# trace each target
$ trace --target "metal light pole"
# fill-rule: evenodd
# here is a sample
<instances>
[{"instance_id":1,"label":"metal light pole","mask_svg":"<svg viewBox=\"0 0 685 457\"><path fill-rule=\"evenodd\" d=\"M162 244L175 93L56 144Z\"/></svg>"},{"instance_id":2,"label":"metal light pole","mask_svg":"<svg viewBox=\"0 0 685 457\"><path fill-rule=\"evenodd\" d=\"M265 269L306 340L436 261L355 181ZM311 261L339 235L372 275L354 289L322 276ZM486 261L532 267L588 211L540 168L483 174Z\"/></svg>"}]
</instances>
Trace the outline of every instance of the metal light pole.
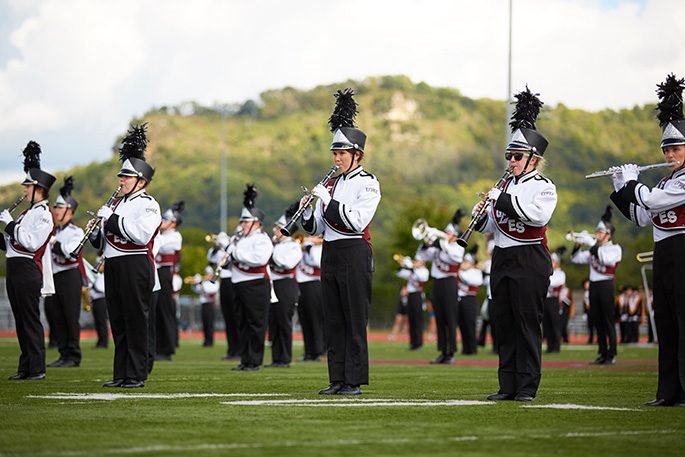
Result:
<instances>
[{"instance_id":1,"label":"metal light pole","mask_svg":"<svg viewBox=\"0 0 685 457\"><path fill-rule=\"evenodd\" d=\"M222 146L220 172L220 225L220 231L227 233L227 208L228 204L227 191L227 108L224 104L222 108L221 122L222 140Z\"/></svg>"},{"instance_id":2,"label":"metal light pole","mask_svg":"<svg viewBox=\"0 0 685 457\"><path fill-rule=\"evenodd\" d=\"M506 110L505 127L505 148L508 144L509 140L509 121L513 112L511 101L512 103L512 20L513 0L509 0L509 37L508 60L508 86Z\"/></svg>"}]
</instances>

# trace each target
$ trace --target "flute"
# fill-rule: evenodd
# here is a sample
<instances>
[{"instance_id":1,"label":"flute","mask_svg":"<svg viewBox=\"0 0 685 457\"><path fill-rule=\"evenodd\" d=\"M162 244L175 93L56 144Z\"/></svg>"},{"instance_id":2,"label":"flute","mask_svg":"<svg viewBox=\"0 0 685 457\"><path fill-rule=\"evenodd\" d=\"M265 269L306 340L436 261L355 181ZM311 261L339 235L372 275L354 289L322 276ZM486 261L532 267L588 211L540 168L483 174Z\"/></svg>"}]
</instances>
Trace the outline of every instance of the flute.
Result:
<instances>
[{"instance_id":1,"label":"flute","mask_svg":"<svg viewBox=\"0 0 685 457\"><path fill-rule=\"evenodd\" d=\"M672 162L662 163L642 166L637 167L639 172L651 169L665 167L669 167L675 165L677 165L681 162L676 161ZM599 177L608 176L621 172L623 170L617 169L613 170L611 169L607 169L609 170L599 171L585 176L586 180L587 179Z\"/></svg>"}]
</instances>

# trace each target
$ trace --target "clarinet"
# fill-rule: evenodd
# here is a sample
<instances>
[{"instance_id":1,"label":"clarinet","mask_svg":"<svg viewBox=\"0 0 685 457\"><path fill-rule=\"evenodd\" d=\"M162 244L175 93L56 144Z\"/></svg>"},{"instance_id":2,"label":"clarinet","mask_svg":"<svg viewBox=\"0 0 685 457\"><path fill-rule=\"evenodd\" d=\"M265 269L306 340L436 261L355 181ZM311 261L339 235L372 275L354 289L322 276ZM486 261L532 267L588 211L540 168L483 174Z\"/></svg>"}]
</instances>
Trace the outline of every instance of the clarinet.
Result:
<instances>
[{"instance_id":1,"label":"clarinet","mask_svg":"<svg viewBox=\"0 0 685 457\"><path fill-rule=\"evenodd\" d=\"M23 196L19 198L7 209L10 214L26 199L26 196Z\"/></svg>"},{"instance_id":2,"label":"clarinet","mask_svg":"<svg viewBox=\"0 0 685 457\"><path fill-rule=\"evenodd\" d=\"M307 195L305 203L300 206L296 213L292 216L291 220L287 223L285 227L281 228L280 231L284 236L290 236L294 225L295 225L311 202L314 200L315 196L307 189L303 187L304 192ZM339 167L335 164L328 173L319 183L320 185L325 186L332 177Z\"/></svg>"},{"instance_id":3,"label":"clarinet","mask_svg":"<svg viewBox=\"0 0 685 457\"><path fill-rule=\"evenodd\" d=\"M79 255L85 244L88 240L90 236L95 230L102 219L103 218L97 216L90 220L86 229L84 233L84 236L77 247L69 255L74 259L78 258ZM104 205L110 207L121 189L120 185L112 194L106 204Z\"/></svg>"}]
</instances>

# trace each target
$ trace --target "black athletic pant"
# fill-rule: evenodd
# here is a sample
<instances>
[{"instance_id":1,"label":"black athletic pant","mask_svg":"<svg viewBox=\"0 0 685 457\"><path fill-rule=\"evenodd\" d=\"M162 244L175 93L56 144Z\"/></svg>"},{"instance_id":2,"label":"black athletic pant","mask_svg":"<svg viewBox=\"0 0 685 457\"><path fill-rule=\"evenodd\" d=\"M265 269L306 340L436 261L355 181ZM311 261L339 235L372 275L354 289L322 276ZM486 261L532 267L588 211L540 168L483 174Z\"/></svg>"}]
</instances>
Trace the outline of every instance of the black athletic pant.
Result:
<instances>
[{"instance_id":1,"label":"black athletic pant","mask_svg":"<svg viewBox=\"0 0 685 457\"><path fill-rule=\"evenodd\" d=\"M613 279L590 282L589 292L590 308L596 328L599 348L598 352L601 356L609 358L617 355L617 340L615 324L615 306L614 283Z\"/></svg>"},{"instance_id":2,"label":"black athletic pant","mask_svg":"<svg viewBox=\"0 0 685 457\"><path fill-rule=\"evenodd\" d=\"M214 303L210 302L202 302L201 305L201 314L204 338L203 346L213 346L214 340L215 322L216 314L215 310Z\"/></svg>"},{"instance_id":3,"label":"black athletic pant","mask_svg":"<svg viewBox=\"0 0 685 457\"><path fill-rule=\"evenodd\" d=\"M91 301L91 306L93 314L95 328L98 338L96 345L98 347L106 348L108 344L108 329L107 322L108 318L106 301L105 296Z\"/></svg>"},{"instance_id":4,"label":"black athletic pant","mask_svg":"<svg viewBox=\"0 0 685 457\"><path fill-rule=\"evenodd\" d=\"M292 320L299 293L299 289L295 278L288 278L273 281L273 287L279 302L270 304L272 320L269 325L269 334L272 340L272 363L289 364L292 359Z\"/></svg>"},{"instance_id":5,"label":"black athletic pant","mask_svg":"<svg viewBox=\"0 0 685 457\"><path fill-rule=\"evenodd\" d=\"M423 343L423 297L422 292L413 292L408 294L408 299L407 310L410 339L410 348L415 349L421 348Z\"/></svg>"}]
</instances>

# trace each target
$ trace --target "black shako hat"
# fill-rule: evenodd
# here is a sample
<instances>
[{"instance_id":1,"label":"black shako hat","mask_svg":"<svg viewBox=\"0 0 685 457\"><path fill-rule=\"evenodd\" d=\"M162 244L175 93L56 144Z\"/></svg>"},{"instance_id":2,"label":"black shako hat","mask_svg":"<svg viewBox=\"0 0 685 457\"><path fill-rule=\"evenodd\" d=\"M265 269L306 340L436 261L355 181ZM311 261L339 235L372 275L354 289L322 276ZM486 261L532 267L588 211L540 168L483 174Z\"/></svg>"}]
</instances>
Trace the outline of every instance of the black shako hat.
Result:
<instances>
[{"instance_id":1,"label":"black shako hat","mask_svg":"<svg viewBox=\"0 0 685 457\"><path fill-rule=\"evenodd\" d=\"M365 133L355 127L354 121L358 112L356 108L358 106L353 97L355 94L351 88L348 88L343 91L339 89L335 95L336 99L336 105L332 114L329 119L329 124L334 136L330 150L341 149L355 149L363 153L367 136Z\"/></svg>"},{"instance_id":2,"label":"black shako hat","mask_svg":"<svg viewBox=\"0 0 685 457\"><path fill-rule=\"evenodd\" d=\"M459 224L464 215L463 209L457 209L453 216L451 220L446 227L444 231L459 237L461 236L463 232Z\"/></svg>"},{"instance_id":3,"label":"black shako hat","mask_svg":"<svg viewBox=\"0 0 685 457\"><path fill-rule=\"evenodd\" d=\"M27 174L25 180L20 184L25 185L36 185L41 187L48 191L56 180L56 177L42 170L41 169L40 161L41 149L40 145L34 141L29 141L23 152L24 158L23 166L24 170Z\"/></svg>"},{"instance_id":4,"label":"black shako hat","mask_svg":"<svg viewBox=\"0 0 685 457\"><path fill-rule=\"evenodd\" d=\"M178 226L182 223L182 219L181 214L183 212L185 205L185 201L178 201L171 206L162 216L166 219L176 223L176 226Z\"/></svg>"},{"instance_id":5,"label":"black shako hat","mask_svg":"<svg viewBox=\"0 0 685 457\"><path fill-rule=\"evenodd\" d=\"M149 183L151 181L155 171L145 160L145 152L148 142L146 135L147 128L147 123L140 125L131 124L131 128L122 142L122 146L119 150L120 159L122 162L122 167L117 176L130 176L142 179Z\"/></svg>"},{"instance_id":6,"label":"black shako hat","mask_svg":"<svg viewBox=\"0 0 685 457\"><path fill-rule=\"evenodd\" d=\"M515 109L512 115L510 125L512 133L512 137L506 150L526 150L542 157L548 145L547 139L536 130L535 124L541 108L543 104L538 97L539 94L533 94L526 85L526 90L515 95L516 100L515 105Z\"/></svg>"},{"instance_id":7,"label":"black shako hat","mask_svg":"<svg viewBox=\"0 0 685 457\"><path fill-rule=\"evenodd\" d=\"M253 205L258 195L256 187L252 184L247 184L244 192L243 207L240 218L240 222L249 221L257 221L262 225L265 216L264 212Z\"/></svg>"},{"instance_id":8,"label":"black shako hat","mask_svg":"<svg viewBox=\"0 0 685 457\"><path fill-rule=\"evenodd\" d=\"M71 196L71 194L74 188L74 176L64 177L64 182L63 186L59 190L59 194L55 202L54 207L64 207L72 210L74 213L78 205L77 201Z\"/></svg>"},{"instance_id":9,"label":"black shako hat","mask_svg":"<svg viewBox=\"0 0 685 457\"><path fill-rule=\"evenodd\" d=\"M604 213L601 217L600 221L596 228L596 232L601 232L613 234L615 230L615 225L611 222L612 216L612 205L607 205Z\"/></svg>"},{"instance_id":10,"label":"black shako hat","mask_svg":"<svg viewBox=\"0 0 685 457\"><path fill-rule=\"evenodd\" d=\"M674 74L669 74L663 83L657 85L657 94L660 100L656 108L658 112L657 117L662 130L661 148L673 145L681 145L685 144L685 118L683 114L683 90L685 87L685 78L677 79Z\"/></svg>"}]
</instances>

